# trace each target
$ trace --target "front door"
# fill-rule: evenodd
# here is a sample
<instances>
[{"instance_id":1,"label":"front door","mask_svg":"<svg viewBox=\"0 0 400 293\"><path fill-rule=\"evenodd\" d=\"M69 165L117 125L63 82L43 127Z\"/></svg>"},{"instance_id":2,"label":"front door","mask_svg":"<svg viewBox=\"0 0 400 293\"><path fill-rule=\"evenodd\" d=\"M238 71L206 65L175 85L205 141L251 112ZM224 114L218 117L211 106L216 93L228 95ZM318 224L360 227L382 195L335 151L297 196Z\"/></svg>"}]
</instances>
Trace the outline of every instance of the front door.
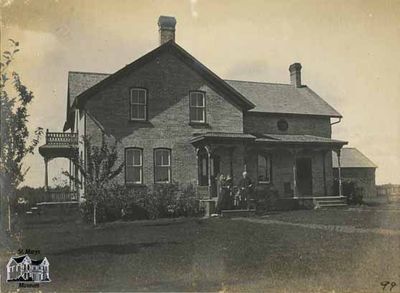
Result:
<instances>
[{"instance_id":1,"label":"front door","mask_svg":"<svg viewBox=\"0 0 400 293\"><path fill-rule=\"evenodd\" d=\"M298 158L296 161L296 170L297 168L296 177L298 195L301 196L312 196L312 162L311 158Z\"/></svg>"}]
</instances>

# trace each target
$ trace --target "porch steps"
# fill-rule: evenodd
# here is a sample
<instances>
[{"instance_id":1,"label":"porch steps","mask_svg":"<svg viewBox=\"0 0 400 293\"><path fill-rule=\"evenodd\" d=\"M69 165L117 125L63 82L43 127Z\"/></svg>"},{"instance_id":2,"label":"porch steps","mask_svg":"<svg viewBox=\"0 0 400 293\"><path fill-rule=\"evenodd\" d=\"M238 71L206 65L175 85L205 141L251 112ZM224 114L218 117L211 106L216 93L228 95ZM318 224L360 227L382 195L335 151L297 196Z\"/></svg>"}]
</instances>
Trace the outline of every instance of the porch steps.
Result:
<instances>
[{"instance_id":1,"label":"porch steps","mask_svg":"<svg viewBox=\"0 0 400 293\"><path fill-rule=\"evenodd\" d=\"M334 197L336 198L331 197L323 198L324 197L320 197L318 198L314 198L315 205L320 207L321 208L328 208L345 207L347 206L346 199L345 197Z\"/></svg>"},{"instance_id":2,"label":"porch steps","mask_svg":"<svg viewBox=\"0 0 400 293\"><path fill-rule=\"evenodd\" d=\"M222 217L226 218L243 217L251 217L255 216L256 210L254 209L246 210L248 209L240 209L236 210L222 210L221 213Z\"/></svg>"}]
</instances>

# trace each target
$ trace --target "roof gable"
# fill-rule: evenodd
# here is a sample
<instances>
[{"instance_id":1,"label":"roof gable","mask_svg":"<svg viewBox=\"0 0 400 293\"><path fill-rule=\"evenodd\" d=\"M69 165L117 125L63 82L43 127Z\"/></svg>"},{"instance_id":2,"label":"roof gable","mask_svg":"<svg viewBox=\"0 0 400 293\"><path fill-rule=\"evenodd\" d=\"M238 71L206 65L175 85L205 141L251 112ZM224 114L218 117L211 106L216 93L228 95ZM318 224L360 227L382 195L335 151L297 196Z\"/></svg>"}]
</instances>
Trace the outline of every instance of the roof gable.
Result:
<instances>
[{"instance_id":1,"label":"roof gable","mask_svg":"<svg viewBox=\"0 0 400 293\"><path fill-rule=\"evenodd\" d=\"M196 59L173 41L169 41L141 57L113 74L85 72L69 72L68 79L68 96L67 119L64 127L64 131L73 127L73 121L74 111L70 111L70 107L74 106L79 107L83 106L88 99L104 87L134 70L146 64L164 52L168 52L172 53L179 59L202 76L208 83L218 89L225 98L229 99L241 108L250 112L309 115L332 117L343 117L337 111L307 86L295 87L289 84L284 84L229 80L223 80Z\"/></svg>"},{"instance_id":2,"label":"roof gable","mask_svg":"<svg viewBox=\"0 0 400 293\"><path fill-rule=\"evenodd\" d=\"M113 74L109 75L104 78L98 76L91 79L86 83L94 82L95 84L83 92L77 95L77 96L71 104L79 107L83 106L88 99L104 87L124 76L130 72L146 64L164 52L168 52L173 54L203 77L208 82L215 87L219 89L226 99L230 99L241 108L248 110L256 106L210 70L173 41L169 41L150 52L128 65ZM97 79L101 80L95 83Z\"/></svg>"},{"instance_id":3,"label":"roof gable","mask_svg":"<svg viewBox=\"0 0 400 293\"><path fill-rule=\"evenodd\" d=\"M377 168L377 165L376 165L356 148L343 148L341 151L341 168ZM332 164L333 168L338 168L338 158L336 153L332 151Z\"/></svg>"},{"instance_id":4,"label":"roof gable","mask_svg":"<svg viewBox=\"0 0 400 293\"><path fill-rule=\"evenodd\" d=\"M224 80L244 96L256 105L250 112L279 113L290 114L313 115L335 117L343 117L338 112L312 90L306 86L298 87L288 84L269 83L231 80Z\"/></svg>"},{"instance_id":5,"label":"roof gable","mask_svg":"<svg viewBox=\"0 0 400 293\"><path fill-rule=\"evenodd\" d=\"M102 73L84 72L80 72L72 71L68 73L68 91L69 107L74 103L75 98L85 91L98 83L109 76L111 74Z\"/></svg>"}]
</instances>

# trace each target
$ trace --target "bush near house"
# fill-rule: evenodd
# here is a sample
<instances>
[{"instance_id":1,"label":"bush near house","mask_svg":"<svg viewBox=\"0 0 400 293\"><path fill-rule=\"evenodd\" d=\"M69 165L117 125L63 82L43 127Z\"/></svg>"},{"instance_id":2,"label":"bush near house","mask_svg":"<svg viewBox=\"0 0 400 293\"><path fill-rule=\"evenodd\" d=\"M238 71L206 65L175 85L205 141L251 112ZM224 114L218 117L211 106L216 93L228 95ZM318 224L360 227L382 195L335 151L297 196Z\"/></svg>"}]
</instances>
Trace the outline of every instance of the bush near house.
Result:
<instances>
[{"instance_id":1,"label":"bush near house","mask_svg":"<svg viewBox=\"0 0 400 293\"><path fill-rule=\"evenodd\" d=\"M169 184L155 184L149 187L143 186L128 187L115 184L106 190L106 194L98 204L97 211L98 222L107 222L119 220L135 220L165 218L186 217L200 216L201 212L194 187L192 184L185 185L174 182ZM93 216L93 210L92 203L88 201L83 203L81 209L84 219L90 221Z\"/></svg>"},{"instance_id":2,"label":"bush near house","mask_svg":"<svg viewBox=\"0 0 400 293\"><path fill-rule=\"evenodd\" d=\"M347 180L342 182L342 193L347 199L347 203L351 205L363 204L363 200L364 190L362 187L358 186L357 182L349 180ZM338 180L335 180L334 185L334 192L335 194L339 194Z\"/></svg>"},{"instance_id":3,"label":"bush near house","mask_svg":"<svg viewBox=\"0 0 400 293\"><path fill-rule=\"evenodd\" d=\"M255 190L256 194L256 210L257 214L263 214L269 211L279 211L294 210L299 209L299 205L297 201L292 198L288 197L281 197L277 188L272 184L267 185L261 185L257 186Z\"/></svg>"}]
</instances>

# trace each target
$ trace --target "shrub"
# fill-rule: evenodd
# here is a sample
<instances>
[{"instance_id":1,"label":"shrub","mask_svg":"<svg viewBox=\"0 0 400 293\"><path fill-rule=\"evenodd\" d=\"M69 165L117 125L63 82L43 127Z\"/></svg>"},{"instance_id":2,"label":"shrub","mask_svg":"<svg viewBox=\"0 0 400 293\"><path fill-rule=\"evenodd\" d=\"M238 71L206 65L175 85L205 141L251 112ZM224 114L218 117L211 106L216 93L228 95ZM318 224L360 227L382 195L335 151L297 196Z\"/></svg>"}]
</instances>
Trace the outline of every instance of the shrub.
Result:
<instances>
[{"instance_id":1,"label":"shrub","mask_svg":"<svg viewBox=\"0 0 400 293\"><path fill-rule=\"evenodd\" d=\"M18 189L17 188L15 202L14 204L17 204L18 199L21 198L25 199L27 202L25 206L29 208L33 206L38 202L44 201L46 197L44 196L46 196L44 188L40 187L41 188L34 188L26 186L23 187Z\"/></svg>"},{"instance_id":2,"label":"shrub","mask_svg":"<svg viewBox=\"0 0 400 293\"><path fill-rule=\"evenodd\" d=\"M264 186L260 185L256 187L256 208L258 213L262 213L267 211L279 209L278 204L279 197L279 193L273 184Z\"/></svg>"},{"instance_id":3,"label":"shrub","mask_svg":"<svg viewBox=\"0 0 400 293\"><path fill-rule=\"evenodd\" d=\"M350 204L362 204L363 202L363 198L364 190L361 186L360 188L355 181L347 180L349 181L346 181L342 182L342 188L343 194L347 199L347 203ZM336 189L338 193L338 184L337 184L335 189Z\"/></svg>"},{"instance_id":4,"label":"shrub","mask_svg":"<svg viewBox=\"0 0 400 293\"><path fill-rule=\"evenodd\" d=\"M148 191L144 207L148 213L150 218L180 217L184 216L187 217L200 215L199 204L193 184L181 185L175 182L168 184L155 184Z\"/></svg>"},{"instance_id":5,"label":"shrub","mask_svg":"<svg viewBox=\"0 0 400 293\"><path fill-rule=\"evenodd\" d=\"M113 185L107 188L106 196L102 200L98 202L97 211L97 218L98 222L103 222L119 220L134 220L149 219L198 216L202 213L199 208L199 204L193 184L183 185L176 183L169 184L155 184L149 188L142 186L127 187L123 185ZM87 200L82 206L82 211L86 220L90 221L93 216L93 203Z\"/></svg>"}]
</instances>

